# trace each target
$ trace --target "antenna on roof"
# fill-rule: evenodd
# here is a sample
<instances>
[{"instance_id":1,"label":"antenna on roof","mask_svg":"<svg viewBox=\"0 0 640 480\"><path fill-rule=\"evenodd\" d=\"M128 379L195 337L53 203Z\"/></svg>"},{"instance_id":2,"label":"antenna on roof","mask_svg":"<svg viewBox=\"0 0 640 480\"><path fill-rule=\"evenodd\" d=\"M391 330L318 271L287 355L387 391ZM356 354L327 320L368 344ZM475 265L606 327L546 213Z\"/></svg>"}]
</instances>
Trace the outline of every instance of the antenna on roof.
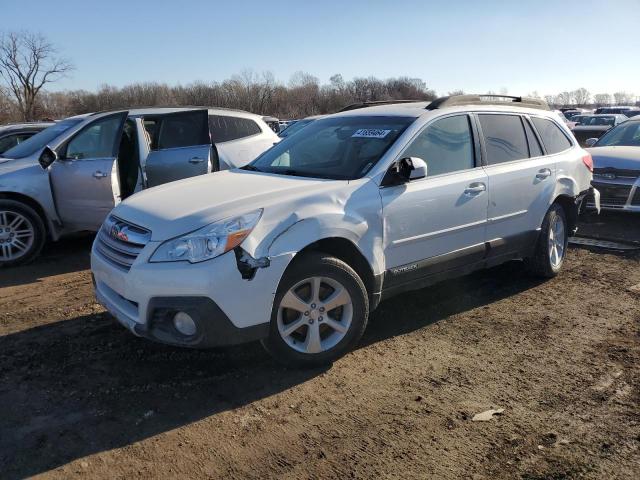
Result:
<instances>
[{"instance_id":1,"label":"antenna on roof","mask_svg":"<svg viewBox=\"0 0 640 480\"><path fill-rule=\"evenodd\" d=\"M550 110L549 106L544 100L535 98L518 96L496 95L487 94L485 95L456 95L441 97L431 102L426 108L428 110L433 110L446 107L466 105L501 105L518 106L546 110Z\"/></svg>"}]
</instances>

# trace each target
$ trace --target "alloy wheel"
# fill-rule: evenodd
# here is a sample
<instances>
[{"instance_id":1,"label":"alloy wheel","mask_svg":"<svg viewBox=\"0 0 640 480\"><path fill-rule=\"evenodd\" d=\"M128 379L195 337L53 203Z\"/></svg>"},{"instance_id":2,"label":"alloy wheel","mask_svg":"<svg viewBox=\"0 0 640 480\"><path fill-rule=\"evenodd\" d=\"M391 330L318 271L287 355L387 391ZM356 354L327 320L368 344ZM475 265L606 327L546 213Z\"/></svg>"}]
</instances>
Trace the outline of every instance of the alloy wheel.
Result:
<instances>
[{"instance_id":1,"label":"alloy wheel","mask_svg":"<svg viewBox=\"0 0 640 480\"><path fill-rule=\"evenodd\" d=\"M353 301L347 289L339 282L332 278L321 276L315 276L303 280L292 286L282 298L278 307L277 318L277 325L279 334L289 347L301 353L310 354L315 354L327 351L336 346L348 333L353 317Z\"/></svg>"},{"instance_id":2,"label":"alloy wheel","mask_svg":"<svg viewBox=\"0 0 640 480\"><path fill-rule=\"evenodd\" d=\"M551 265L555 268L559 267L564 257L566 241L566 231L564 221L561 216L557 215L553 217L552 225L550 225L548 242L549 248L549 258Z\"/></svg>"},{"instance_id":3,"label":"alloy wheel","mask_svg":"<svg viewBox=\"0 0 640 480\"><path fill-rule=\"evenodd\" d=\"M25 216L15 211L7 210L0 210L0 261L11 261L19 259L29 252L35 240L35 229L33 223Z\"/></svg>"}]
</instances>

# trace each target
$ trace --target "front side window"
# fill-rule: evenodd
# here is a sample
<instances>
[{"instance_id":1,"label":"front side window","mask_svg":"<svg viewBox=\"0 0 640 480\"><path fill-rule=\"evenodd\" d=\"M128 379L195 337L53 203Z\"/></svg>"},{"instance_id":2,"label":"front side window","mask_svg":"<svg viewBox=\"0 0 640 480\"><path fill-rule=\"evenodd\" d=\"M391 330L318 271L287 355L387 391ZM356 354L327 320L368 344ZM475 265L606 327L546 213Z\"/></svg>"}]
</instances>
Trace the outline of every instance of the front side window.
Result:
<instances>
[{"instance_id":1,"label":"front side window","mask_svg":"<svg viewBox=\"0 0 640 480\"><path fill-rule=\"evenodd\" d=\"M561 152L570 148L572 144L560 128L552 121L548 119L537 117L532 117L532 121L542 140L548 154L553 154Z\"/></svg>"},{"instance_id":2,"label":"front side window","mask_svg":"<svg viewBox=\"0 0 640 480\"><path fill-rule=\"evenodd\" d=\"M419 157L427 163L427 173L428 177L473 168L475 164L474 148L468 115L458 115L437 120L426 127L412 142L403 153L401 157Z\"/></svg>"},{"instance_id":3,"label":"front side window","mask_svg":"<svg viewBox=\"0 0 640 480\"><path fill-rule=\"evenodd\" d=\"M83 121L80 117L61 121L47 128L25 140L7 151L1 155L7 158L24 158L29 156L42 149L51 142L74 126Z\"/></svg>"},{"instance_id":4,"label":"front side window","mask_svg":"<svg viewBox=\"0 0 640 480\"><path fill-rule=\"evenodd\" d=\"M358 116L339 116L315 121L295 134L283 140L264 153L245 169L279 174L338 179L354 179L362 177L373 167L396 140L416 118L409 117Z\"/></svg>"},{"instance_id":5,"label":"front side window","mask_svg":"<svg viewBox=\"0 0 640 480\"><path fill-rule=\"evenodd\" d=\"M631 122L627 122L620 124L606 132L597 142L594 146L640 146L640 121L633 121Z\"/></svg>"},{"instance_id":6,"label":"front side window","mask_svg":"<svg viewBox=\"0 0 640 480\"><path fill-rule=\"evenodd\" d=\"M522 121L520 116L512 115L490 114L479 114L479 119L485 143L487 161L489 165L497 164L524 159L529 157L528 146Z\"/></svg>"},{"instance_id":7,"label":"front side window","mask_svg":"<svg viewBox=\"0 0 640 480\"><path fill-rule=\"evenodd\" d=\"M67 145L65 157L69 159L78 159L109 158L115 156L116 137L119 133L122 120L121 115L117 115L98 120L79 132Z\"/></svg>"}]
</instances>

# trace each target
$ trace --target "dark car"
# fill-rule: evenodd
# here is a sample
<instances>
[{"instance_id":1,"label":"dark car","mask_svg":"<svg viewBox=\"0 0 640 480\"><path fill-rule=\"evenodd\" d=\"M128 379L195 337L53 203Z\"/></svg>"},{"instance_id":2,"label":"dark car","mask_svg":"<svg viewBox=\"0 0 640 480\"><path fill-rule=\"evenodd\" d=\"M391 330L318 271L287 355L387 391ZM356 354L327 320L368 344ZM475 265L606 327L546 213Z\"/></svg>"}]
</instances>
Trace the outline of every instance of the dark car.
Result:
<instances>
[{"instance_id":1,"label":"dark car","mask_svg":"<svg viewBox=\"0 0 640 480\"><path fill-rule=\"evenodd\" d=\"M28 123L0 126L0 155L36 134L54 124L53 122L38 122L36 123Z\"/></svg>"},{"instance_id":2,"label":"dark car","mask_svg":"<svg viewBox=\"0 0 640 480\"><path fill-rule=\"evenodd\" d=\"M597 108L594 112L594 114L622 114L628 117L632 117L640 114L640 107L626 106L610 106L608 107L603 107Z\"/></svg>"},{"instance_id":3,"label":"dark car","mask_svg":"<svg viewBox=\"0 0 640 480\"><path fill-rule=\"evenodd\" d=\"M587 139L598 138L611 128L629 119L625 115L617 114L595 114L593 115L578 115L573 117L572 121L577 123L571 130L581 146L588 146Z\"/></svg>"},{"instance_id":4,"label":"dark car","mask_svg":"<svg viewBox=\"0 0 640 480\"><path fill-rule=\"evenodd\" d=\"M635 117L609 130L588 150L592 156L594 167L594 174L593 185L601 193L601 205L603 209L640 212L640 117Z\"/></svg>"}]
</instances>

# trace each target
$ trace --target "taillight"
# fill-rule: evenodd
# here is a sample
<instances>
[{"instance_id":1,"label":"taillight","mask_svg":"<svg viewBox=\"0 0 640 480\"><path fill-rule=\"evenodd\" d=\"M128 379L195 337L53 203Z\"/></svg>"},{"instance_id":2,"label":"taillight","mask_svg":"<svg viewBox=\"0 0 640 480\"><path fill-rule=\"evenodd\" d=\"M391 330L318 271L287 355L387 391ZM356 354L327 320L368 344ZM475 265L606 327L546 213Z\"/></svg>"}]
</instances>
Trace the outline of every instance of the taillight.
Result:
<instances>
[{"instance_id":1,"label":"taillight","mask_svg":"<svg viewBox=\"0 0 640 480\"><path fill-rule=\"evenodd\" d=\"M589 171L593 173L593 163L592 156L589 154L586 155L581 158L584 164L588 169Z\"/></svg>"}]
</instances>

